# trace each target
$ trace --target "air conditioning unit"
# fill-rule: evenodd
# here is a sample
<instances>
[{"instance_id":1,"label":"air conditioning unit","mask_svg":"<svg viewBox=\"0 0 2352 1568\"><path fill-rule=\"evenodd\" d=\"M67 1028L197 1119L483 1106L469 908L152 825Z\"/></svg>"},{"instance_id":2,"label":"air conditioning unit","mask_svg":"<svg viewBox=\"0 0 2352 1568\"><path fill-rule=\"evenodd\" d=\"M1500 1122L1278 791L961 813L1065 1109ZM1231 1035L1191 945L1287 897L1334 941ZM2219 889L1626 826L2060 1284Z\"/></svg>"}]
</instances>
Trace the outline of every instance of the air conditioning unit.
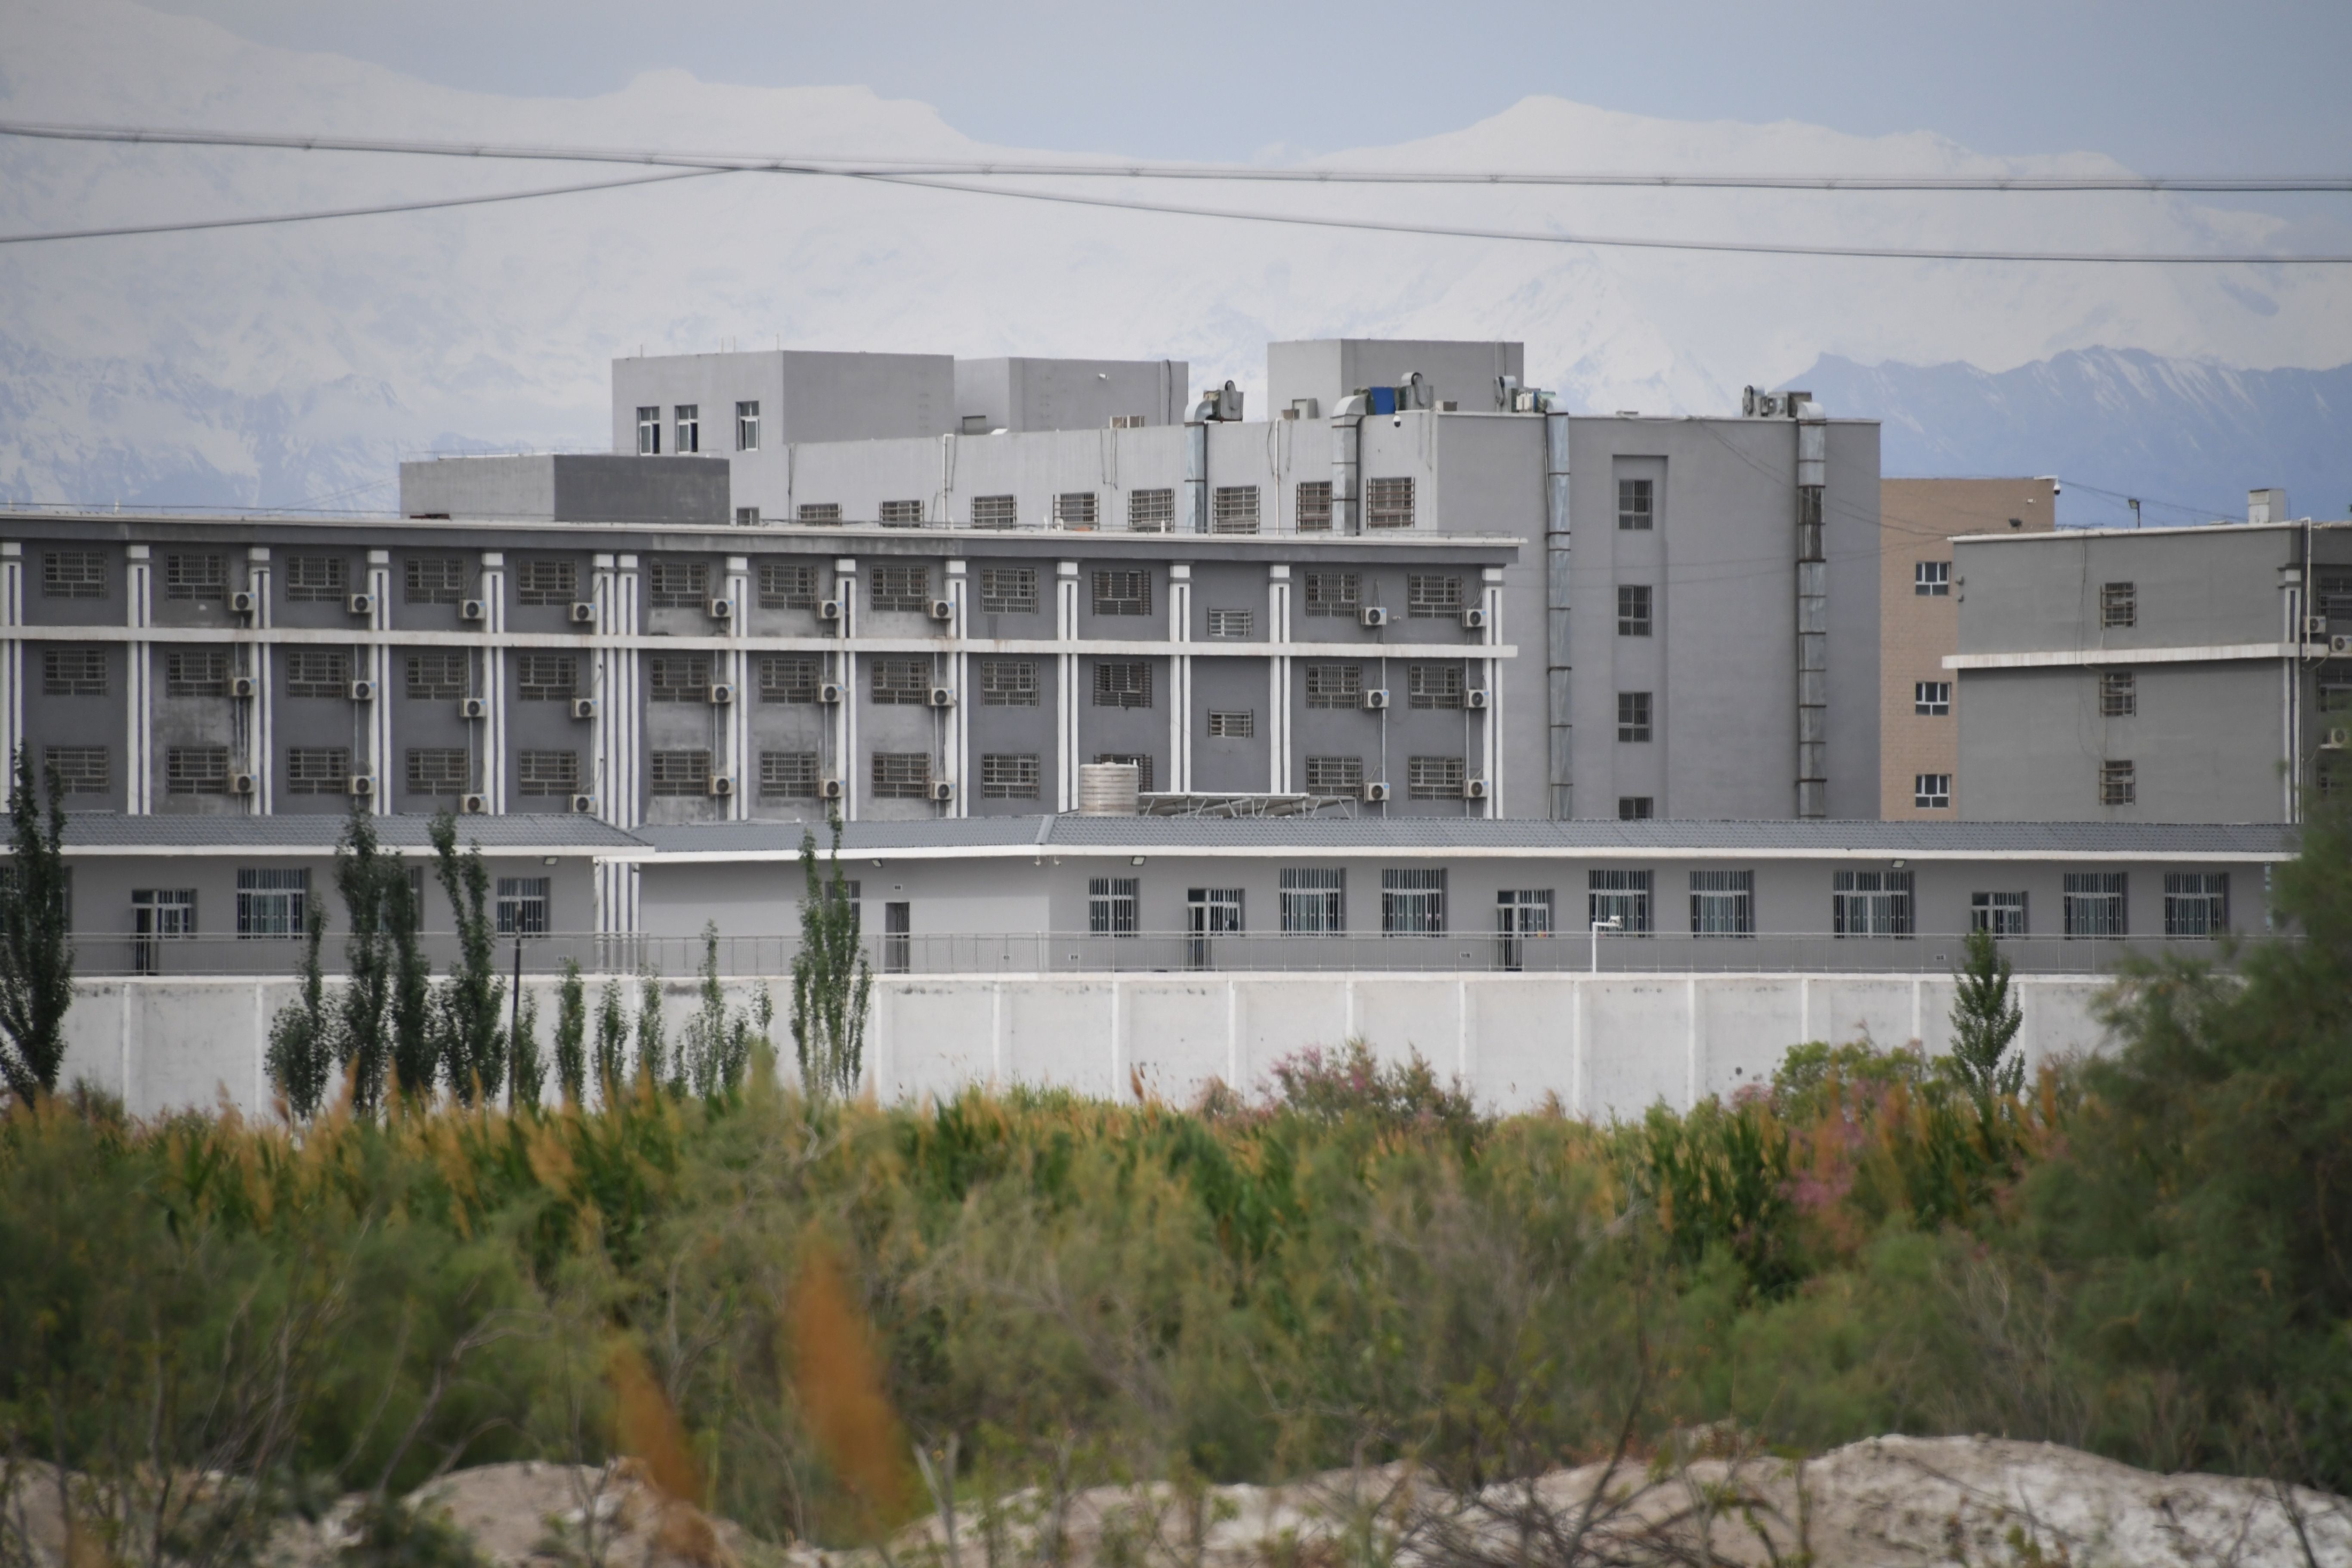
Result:
<instances>
[{"instance_id":1,"label":"air conditioning unit","mask_svg":"<svg viewBox=\"0 0 2352 1568\"><path fill-rule=\"evenodd\" d=\"M837 778L827 778L821 781L819 787L819 798L829 801L838 801L845 797L844 782Z\"/></svg>"},{"instance_id":2,"label":"air conditioning unit","mask_svg":"<svg viewBox=\"0 0 2352 1568\"><path fill-rule=\"evenodd\" d=\"M709 795L714 798L729 798L734 792L734 781L730 775L714 774L708 781L707 788Z\"/></svg>"},{"instance_id":3,"label":"air conditioning unit","mask_svg":"<svg viewBox=\"0 0 2352 1568\"><path fill-rule=\"evenodd\" d=\"M573 698L571 706L572 716L578 720L593 720L597 715L597 698Z\"/></svg>"},{"instance_id":4,"label":"air conditioning unit","mask_svg":"<svg viewBox=\"0 0 2352 1568\"><path fill-rule=\"evenodd\" d=\"M347 781L347 793L352 797L372 797L374 793L375 782L372 774L352 774Z\"/></svg>"},{"instance_id":5,"label":"air conditioning unit","mask_svg":"<svg viewBox=\"0 0 2352 1568\"><path fill-rule=\"evenodd\" d=\"M237 795L251 795L257 793L257 783L256 775L248 771L232 773L229 782L229 792Z\"/></svg>"},{"instance_id":6,"label":"air conditioning unit","mask_svg":"<svg viewBox=\"0 0 2352 1568\"><path fill-rule=\"evenodd\" d=\"M1465 703L1467 708L1473 710L1486 710L1489 705L1489 692L1486 688L1468 689L1465 693Z\"/></svg>"},{"instance_id":7,"label":"air conditioning unit","mask_svg":"<svg viewBox=\"0 0 2352 1568\"><path fill-rule=\"evenodd\" d=\"M844 695L844 687L838 682L825 682L820 684L817 689L817 700L820 704L836 705L842 702Z\"/></svg>"},{"instance_id":8,"label":"air conditioning unit","mask_svg":"<svg viewBox=\"0 0 2352 1568\"><path fill-rule=\"evenodd\" d=\"M717 683L708 687L708 702L715 707L731 704L735 698L735 687L729 683Z\"/></svg>"},{"instance_id":9,"label":"air conditioning unit","mask_svg":"<svg viewBox=\"0 0 2352 1568\"><path fill-rule=\"evenodd\" d=\"M955 787L952 782L940 779L931 784L929 793L930 797L934 802L944 803L951 802L954 798Z\"/></svg>"},{"instance_id":10,"label":"air conditioning unit","mask_svg":"<svg viewBox=\"0 0 2352 1568\"><path fill-rule=\"evenodd\" d=\"M593 814L596 809L596 799L593 795L576 794L571 796L571 810L576 814Z\"/></svg>"},{"instance_id":11,"label":"air conditioning unit","mask_svg":"<svg viewBox=\"0 0 2352 1568\"><path fill-rule=\"evenodd\" d=\"M1367 605L1360 608L1360 620L1362 626L1374 628L1382 627L1388 624L1389 613L1385 606Z\"/></svg>"},{"instance_id":12,"label":"air conditioning unit","mask_svg":"<svg viewBox=\"0 0 2352 1568\"><path fill-rule=\"evenodd\" d=\"M2352 635L2337 634L2328 637L2329 650L2331 657L2340 657L2352 656Z\"/></svg>"},{"instance_id":13,"label":"air conditioning unit","mask_svg":"<svg viewBox=\"0 0 2352 1568\"><path fill-rule=\"evenodd\" d=\"M2352 748L2352 730L2339 727L2327 730L2321 743L2321 749L2338 751Z\"/></svg>"},{"instance_id":14,"label":"air conditioning unit","mask_svg":"<svg viewBox=\"0 0 2352 1568\"><path fill-rule=\"evenodd\" d=\"M1488 612L1481 607L1466 607L1460 612L1460 625L1466 630L1482 630L1486 628L1489 623Z\"/></svg>"},{"instance_id":15,"label":"air conditioning unit","mask_svg":"<svg viewBox=\"0 0 2352 1568\"><path fill-rule=\"evenodd\" d=\"M947 622L952 619L954 608L952 601L943 598L929 600L928 607L928 613L930 619L941 622Z\"/></svg>"},{"instance_id":16,"label":"air conditioning unit","mask_svg":"<svg viewBox=\"0 0 2352 1568\"><path fill-rule=\"evenodd\" d=\"M369 702L374 700L376 692L375 682L370 679L358 679L350 683L349 697L352 702Z\"/></svg>"},{"instance_id":17,"label":"air conditioning unit","mask_svg":"<svg viewBox=\"0 0 2352 1568\"><path fill-rule=\"evenodd\" d=\"M818 618L823 621L838 622L843 619L843 600L836 598L829 598L819 602L817 608Z\"/></svg>"},{"instance_id":18,"label":"air conditioning unit","mask_svg":"<svg viewBox=\"0 0 2352 1568\"><path fill-rule=\"evenodd\" d=\"M598 620L596 605L591 602L575 602L571 605L570 619L573 624L593 626Z\"/></svg>"},{"instance_id":19,"label":"air conditioning unit","mask_svg":"<svg viewBox=\"0 0 2352 1568\"><path fill-rule=\"evenodd\" d=\"M463 815L481 815L488 812L488 803L486 795L479 794L467 794L461 796L460 810Z\"/></svg>"},{"instance_id":20,"label":"air conditioning unit","mask_svg":"<svg viewBox=\"0 0 2352 1568\"><path fill-rule=\"evenodd\" d=\"M732 601L725 598L713 598L708 602L708 612L709 618L716 620L729 620L732 618L734 606Z\"/></svg>"},{"instance_id":21,"label":"air conditioning unit","mask_svg":"<svg viewBox=\"0 0 2352 1568\"><path fill-rule=\"evenodd\" d=\"M1363 802L1370 804L1386 803L1390 797L1390 785L1384 782L1368 782L1361 785L1360 797Z\"/></svg>"},{"instance_id":22,"label":"air conditioning unit","mask_svg":"<svg viewBox=\"0 0 2352 1568\"><path fill-rule=\"evenodd\" d=\"M373 614L376 603L374 595L371 593L355 593L348 595L346 602L348 613L357 616L370 616Z\"/></svg>"},{"instance_id":23,"label":"air conditioning unit","mask_svg":"<svg viewBox=\"0 0 2352 1568\"><path fill-rule=\"evenodd\" d=\"M929 689L928 699L928 706L942 709L952 707L956 700L955 692L951 688L941 686Z\"/></svg>"},{"instance_id":24,"label":"air conditioning unit","mask_svg":"<svg viewBox=\"0 0 2352 1568\"><path fill-rule=\"evenodd\" d=\"M229 695L234 698L249 699L257 695L258 688L257 679L250 676L236 676L230 679L229 685Z\"/></svg>"},{"instance_id":25,"label":"air conditioning unit","mask_svg":"<svg viewBox=\"0 0 2352 1568\"><path fill-rule=\"evenodd\" d=\"M1487 780L1482 777L1475 777L1465 780L1465 798L1473 800L1484 800L1489 796L1489 784Z\"/></svg>"},{"instance_id":26,"label":"air conditioning unit","mask_svg":"<svg viewBox=\"0 0 2352 1568\"><path fill-rule=\"evenodd\" d=\"M476 720L488 719L489 712L489 703L486 698L469 697L461 700L459 706L460 718L467 720Z\"/></svg>"},{"instance_id":27,"label":"air conditioning unit","mask_svg":"<svg viewBox=\"0 0 2352 1568\"><path fill-rule=\"evenodd\" d=\"M470 622L482 622L488 619L488 605L486 601L478 599L467 599L460 602L459 612L461 620Z\"/></svg>"},{"instance_id":28,"label":"air conditioning unit","mask_svg":"<svg viewBox=\"0 0 2352 1568\"><path fill-rule=\"evenodd\" d=\"M2325 637L2328 635L2328 617L2325 616L2307 616L2305 622L2306 637L2315 640Z\"/></svg>"},{"instance_id":29,"label":"air conditioning unit","mask_svg":"<svg viewBox=\"0 0 2352 1568\"><path fill-rule=\"evenodd\" d=\"M258 606L258 595L251 591L235 591L229 596L229 607L232 613L240 616L248 616L256 613Z\"/></svg>"},{"instance_id":30,"label":"air conditioning unit","mask_svg":"<svg viewBox=\"0 0 2352 1568\"><path fill-rule=\"evenodd\" d=\"M1386 689L1372 689L1363 691L1363 707L1368 710L1380 710L1388 709L1390 694Z\"/></svg>"}]
</instances>

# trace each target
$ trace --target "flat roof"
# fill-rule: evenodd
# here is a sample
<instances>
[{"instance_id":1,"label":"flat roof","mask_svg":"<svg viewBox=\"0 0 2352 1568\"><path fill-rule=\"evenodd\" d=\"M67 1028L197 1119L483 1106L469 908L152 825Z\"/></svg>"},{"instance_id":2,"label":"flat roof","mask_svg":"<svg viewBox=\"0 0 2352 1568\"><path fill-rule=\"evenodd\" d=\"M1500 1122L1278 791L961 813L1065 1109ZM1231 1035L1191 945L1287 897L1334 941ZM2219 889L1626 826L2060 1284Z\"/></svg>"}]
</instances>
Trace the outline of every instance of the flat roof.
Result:
<instances>
[{"instance_id":1,"label":"flat roof","mask_svg":"<svg viewBox=\"0 0 2352 1568\"><path fill-rule=\"evenodd\" d=\"M341 814L266 815L137 815L89 813L68 816L63 841L67 851L96 854L230 851L331 855L346 821ZM585 814L471 815L457 819L459 847L478 844L488 854L603 855L645 849L641 841L627 832ZM379 843L403 853L430 850L430 816L395 815L372 817Z\"/></svg>"},{"instance_id":2,"label":"flat roof","mask_svg":"<svg viewBox=\"0 0 2352 1568\"><path fill-rule=\"evenodd\" d=\"M2000 540L2042 542L2116 538L2137 539L2203 537L2219 533L2282 531L2309 528L2323 531L2352 529L2352 520L2315 520L2310 518L2258 523L2221 520L2202 523L2152 525L2141 528L2118 527L2082 528L2061 526L2046 531L2010 531L1951 536L1953 542Z\"/></svg>"}]
</instances>

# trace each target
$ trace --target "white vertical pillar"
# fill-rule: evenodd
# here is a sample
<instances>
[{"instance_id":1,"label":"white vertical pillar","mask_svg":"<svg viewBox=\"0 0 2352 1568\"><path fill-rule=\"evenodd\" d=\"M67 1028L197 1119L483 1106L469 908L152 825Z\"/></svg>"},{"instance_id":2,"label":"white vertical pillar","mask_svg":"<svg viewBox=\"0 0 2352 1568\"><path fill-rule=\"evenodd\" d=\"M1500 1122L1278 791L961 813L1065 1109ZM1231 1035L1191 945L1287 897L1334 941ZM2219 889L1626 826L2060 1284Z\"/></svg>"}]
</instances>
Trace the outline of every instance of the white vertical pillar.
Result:
<instances>
[{"instance_id":1,"label":"white vertical pillar","mask_svg":"<svg viewBox=\"0 0 2352 1568\"><path fill-rule=\"evenodd\" d=\"M1056 704L1056 812L1074 810L1077 798L1079 755L1078 658L1075 652L1066 651L1057 656ZM1079 563L1066 560L1057 563L1055 581L1055 637L1066 645L1074 642L1077 635Z\"/></svg>"},{"instance_id":2,"label":"white vertical pillar","mask_svg":"<svg viewBox=\"0 0 2352 1568\"><path fill-rule=\"evenodd\" d=\"M844 821L856 820L858 797L858 770L856 766L858 689L854 637L857 616L858 563L853 558L835 559L834 593L840 608L839 628L840 650L835 658L835 675L841 689L835 715L835 765L842 784L841 815Z\"/></svg>"},{"instance_id":3,"label":"white vertical pillar","mask_svg":"<svg viewBox=\"0 0 2352 1568\"><path fill-rule=\"evenodd\" d=\"M1503 713L1503 696L1499 661L1491 652L1475 666L1477 683L1486 690L1487 706L1481 727L1480 773L1488 784L1484 816L1499 819L1506 815L1500 740ZM1500 619L1503 602L1502 568L1483 568L1479 603L1485 613L1485 627L1479 641L1490 649L1501 641Z\"/></svg>"},{"instance_id":4,"label":"white vertical pillar","mask_svg":"<svg viewBox=\"0 0 2352 1568\"><path fill-rule=\"evenodd\" d=\"M735 781L726 814L732 820L747 819L756 786L758 766L751 732L750 658L743 643L751 602L748 556L727 556L724 596L731 606L727 621L727 635L734 644L723 656L720 679L733 687L734 700L722 715L726 740L724 771Z\"/></svg>"},{"instance_id":5,"label":"white vertical pillar","mask_svg":"<svg viewBox=\"0 0 2352 1568\"><path fill-rule=\"evenodd\" d=\"M247 551L246 587L253 596L254 608L249 625L255 635L247 639L247 668L255 683L249 711L248 751L244 766L254 774L254 790L248 798L250 814L263 816L274 812L275 747L274 735L274 647L264 636L271 623L271 584L270 552L267 546L250 546Z\"/></svg>"},{"instance_id":6,"label":"white vertical pillar","mask_svg":"<svg viewBox=\"0 0 2352 1568\"><path fill-rule=\"evenodd\" d=\"M954 795L945 815L960 818L971 816L971 787L978 773L969 753L970 739L970 656L966 648L970 588L965 561L951 558L944 563L944 595L951 609L946 630L950 641L946 682L955 697L954 705L946 711L941 764L944 777L954 785Z\"/></svg>"},{"instance_id":7,"label":"white vertical pillar","mask_svg":"<svg viewBox=\"0 0 2352 1568\"><path fill-rule=\"evenodd\" d=\"M1293 792L1291 683L1291 659L1287 654L1277 653L1269 657L1269 713L1267 730L1270 763L1269 790L1276 795ZM1268 566L1268 643L1276 647L1286 647L1291 640L1292 613L1291 567L1286 563Z\"/></svg>"},{"instance_id":8,"label":"white vertical pillar","mask_svg":"<svg viewBox=\"0 0 2352 1568\"><path fill-rule=\"evenodd\" d=\"M19 637L0 638L0 763L13 778L16 752L25 742L24 709L24 644ZM0 626L11 629L23 626L24 548L19 541L0 542Z\"/></svg>"},{"instance_id":9,"label":"white vertical pillar","mask_svg":"<svg viewBox=\"0 0 2352 1568\"><path fill-rule=\"evenodd\" d=\"M617 785L613 814L606 819L625 829L642 822L642 786L645 765L641 696L641 656L633 644L641 626L639 559L635 554L616 555L612 586L614 690L610 707L615 720L610 760ZM614 929L625 934L639 931L639 876L634 861L614 864Z\"/></svg>"},{"instance_id":10,"label":"white vertical pillar","mask_svg":"<svg viewBox=\"0 0 2352 1568\"><path fill-rule=\"evenodd\" d=\"M597 816L607 823L618 823L618 790L615 782L614 738L616 722L617 651L608 641L616 617L614 557L608 553L593 554L587 599L594 607L595 620L590 654L587 693L596 703L590 729L590 753L584 777L585 792L594 795ZM614 868L599 863L600 891Z\"/></svg>"},{"instance_id":11,"label":"white vertical pillar","mask_svg":"<svg viewBox=\"0 0 2352 1568\"><path fill-rule=\"evenodd\" d=\"M152 754L152 644L133 639L126 644L126 815L145 815L152 811L154 759ZM133 543L127 547L126 626L142 630L152 625L152 567L150 546Z\"/></svg>"},{"instance_id":12,"label":"white vertical pillar","mask_svg":"<svg viewBox=\"0 0 2352 1568\"><path fill-rule=\"evenodd\" d=\"M508 809L509 736L509 682L507 679L507 650L502 640L506 608L504 553L488 551L481 555L481 572L478 593L484 605L483 696L487 699L487 716L482 728L483 746L480 785L488 812L503 813Z\"/></svg>"},{"instance_id":13,"label":"white vertical pillar","mask_svg":"<svg viewBox=\"0 0 2352 1568\"><path fill-rule=\"evenodd\" d=\"M390 643L379 637L369 645L371 678L376 681L377 700L372 705L368 724L368 771L374 780L371 805L375 816L391 815L394 808L394 794L401 772L394 729L394 652ZM371 596L367 629L379 634L388 631L392 624L392 574L389 550L370 550L365 591Z\"/></svg>"},{"instance_id":14,"label":"white vertical pillar","mask_svg":"<svg viewBox=\"0 0 2352 1568\"><path fill-rule=\"evenodd\" d=\"M1168 595L1168 639L1174 648L1169 661L1170 752L1169 787L1181 794L1192 788L1192 658L1185 650L1192 640L1190 564L1171 563Z\"/></svg>"}]
</instances>

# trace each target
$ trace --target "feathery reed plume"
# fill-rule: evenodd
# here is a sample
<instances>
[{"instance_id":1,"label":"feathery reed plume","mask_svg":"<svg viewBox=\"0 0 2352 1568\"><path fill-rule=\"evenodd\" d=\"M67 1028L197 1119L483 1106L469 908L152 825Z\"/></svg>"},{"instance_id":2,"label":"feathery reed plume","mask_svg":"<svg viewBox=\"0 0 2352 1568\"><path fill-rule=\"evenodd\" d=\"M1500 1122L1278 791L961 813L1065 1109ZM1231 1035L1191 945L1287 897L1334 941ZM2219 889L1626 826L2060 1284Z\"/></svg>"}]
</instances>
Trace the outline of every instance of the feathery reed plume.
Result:
<instances>
[{"instance_id":1,"label":"feathery reed plume","mask_svg":"<svg viewBox=\"0 0 2352 1568\"><path fill-rule=\"evenodd\" d=\"M811 1234L806 1242L789 1326L795 1385L802 1414L841 1487L853 1501L860 1529L879 1536L909 1517L912 1491L906 1470L908 1447L882 1387L881 1372L869 1325L848 1294L834 1248L821 1237Z\"/></svg>"}]
</instances>

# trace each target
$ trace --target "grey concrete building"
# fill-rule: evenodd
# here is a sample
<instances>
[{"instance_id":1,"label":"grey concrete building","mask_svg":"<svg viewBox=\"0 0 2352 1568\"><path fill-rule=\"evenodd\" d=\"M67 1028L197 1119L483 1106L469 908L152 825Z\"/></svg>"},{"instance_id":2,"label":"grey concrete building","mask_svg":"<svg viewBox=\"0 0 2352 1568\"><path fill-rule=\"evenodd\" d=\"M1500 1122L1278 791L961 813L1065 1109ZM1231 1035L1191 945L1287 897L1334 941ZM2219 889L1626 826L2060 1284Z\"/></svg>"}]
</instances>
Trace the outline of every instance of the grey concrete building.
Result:
<instances>
[{"instance_id":1,"label":"grey concrete building","mask_svg":"<svg viewBox=\"0 0 2352 1568\"><path fill-rule=\"evenodd\" d=\"M2001 533L1954 539L1952 569L1958 649L1942 662L1956 674L1959 750L1958 815L1980 820L2294 823L2308 794L2344 787L2352 726L2352 522L2284 521L2284 497L2254 491L2252 510L2282 520L2181 528Z\"/></svg>"},{"instance_id":2,"label":"grey concrete building","mask_svg":"<svg viewBox=\"0 0 2352 1568\"><path fill-rule=\"evenodd\" d=\"M731 522L730 463L723 458L670 456L641 459L632 456L589 453L467 456L404 462L400 465L400 514L406 518L446 520L454 516L583 523L641 522L719 527Z\"/></svg>"}]
</instances>

